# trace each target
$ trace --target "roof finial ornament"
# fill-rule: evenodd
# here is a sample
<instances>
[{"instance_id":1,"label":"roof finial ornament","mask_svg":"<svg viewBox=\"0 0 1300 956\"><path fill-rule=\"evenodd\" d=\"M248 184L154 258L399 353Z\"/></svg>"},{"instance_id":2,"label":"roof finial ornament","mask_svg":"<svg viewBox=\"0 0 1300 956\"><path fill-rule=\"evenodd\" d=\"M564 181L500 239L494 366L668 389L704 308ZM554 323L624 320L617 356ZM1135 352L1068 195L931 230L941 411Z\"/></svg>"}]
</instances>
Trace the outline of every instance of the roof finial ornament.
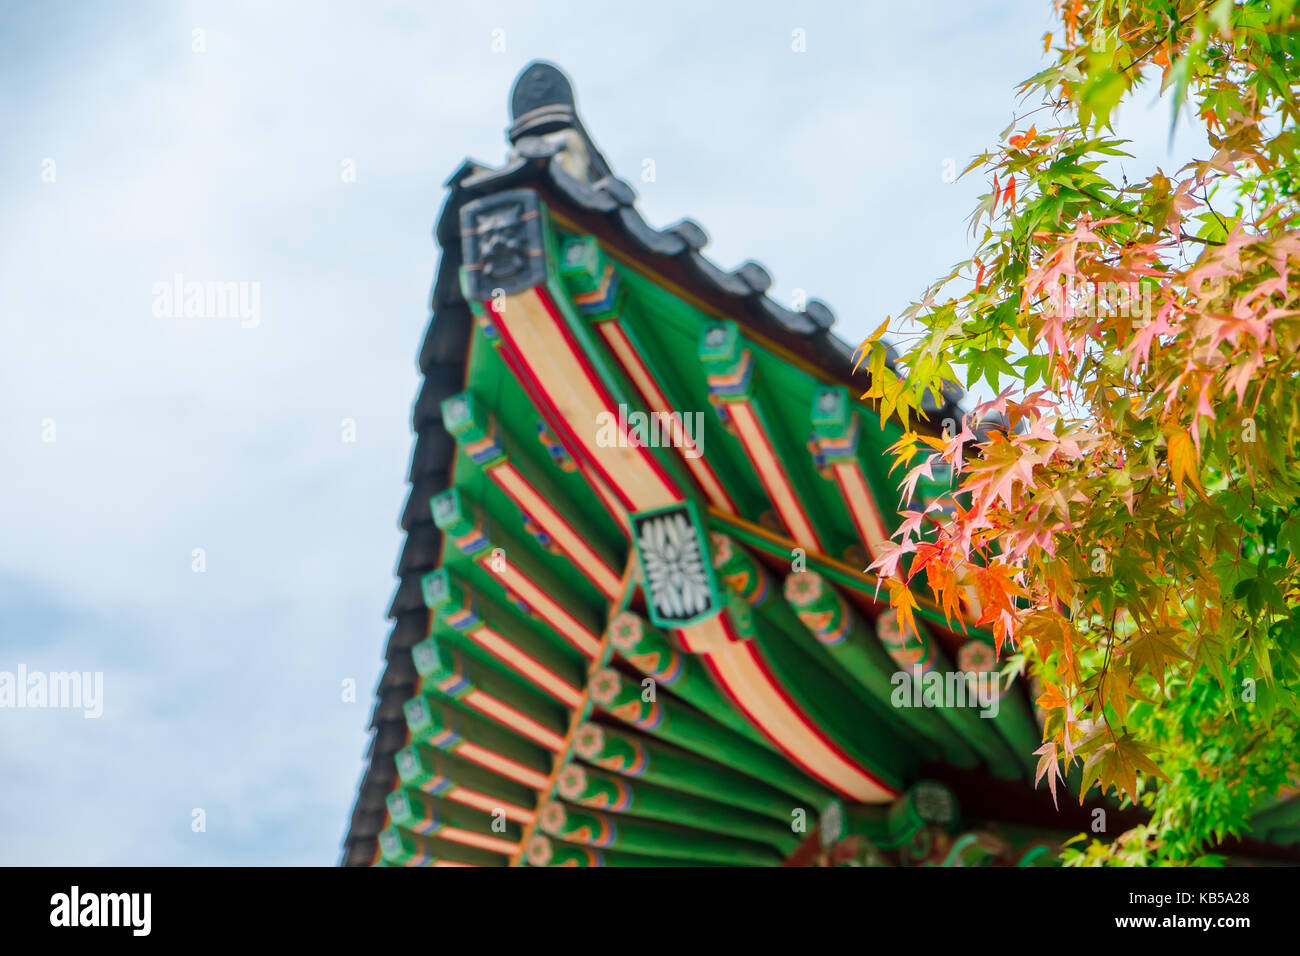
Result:
<instances>
[{"instance_id":1,"label":"roof finial ornament","mask_svg":"<svg viewBox=\"0 0 1300 956\"><path fill-rule=\"evenodd\" d=\"M529 64L516 79L511 96L512 124L508 132L509 141L515 147L514 154L534 159L556 154L564 170L580 181L591 183L609 175L608 167L592 143L577 115L573 85L563 71L549 61L537 60Z\"/></svg>"},{"instance_id":2,"label":"roof finial ornament","mask_svg":"<svg viewBox=\"0 0 1300 956\"><path fill-rule=\"evenodd\" d=\"M525 135L535 135L577 126L573 88L569 80L559 68L549 62L538 60L528 65L515 81L511 97L511 114L513 123L508 135L513 143Z\"/></svg>"},{"instance_id":3,"label":"roof finial ornament","mask_svg":"<svg viewBox=\"0 0 1300 956\"><path fill-rule=\"evenodd\" d=\"M574 106L574 96L571 83L561 70L549 62L538 60L529 64L516 80L512 93L511 104L512 119L518 121L524 114L543 107L567 107L572 114Z\"/></svg>"}]
</instances>

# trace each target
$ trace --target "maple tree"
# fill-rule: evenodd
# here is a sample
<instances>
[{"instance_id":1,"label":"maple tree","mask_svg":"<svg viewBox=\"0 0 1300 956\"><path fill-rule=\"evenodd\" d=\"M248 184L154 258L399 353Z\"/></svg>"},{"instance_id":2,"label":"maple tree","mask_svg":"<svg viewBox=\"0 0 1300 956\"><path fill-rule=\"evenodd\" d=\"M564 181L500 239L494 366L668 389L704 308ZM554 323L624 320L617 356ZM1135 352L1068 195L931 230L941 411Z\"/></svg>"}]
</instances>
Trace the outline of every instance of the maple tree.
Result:
<instances>
[{"instance_id":1,"label":"maple tree","mask_svg":"<svg viewBox=\"0 0 1300 956\"><path fill-rule=\"evenodd\" d=\"M1053 792L1067 778L1082 795L1095 787L1147 808L1151 821L1120 836L1068 848L1068 863L1214 863L1213 844L1248 833L1251 809L1297 783L1295 743L1300 730L1300 474L1296 457L1300 437L1300 106L1296 98L1300 27L1292 0L1057 0L1060 36L1043 38L1053 64L1022 84L1021 94L1041 100L966 169L991 183L971 219L977 250L863 344L861 356L883 419L898 418L906 433L891 450L902 478L903 524L875 569L887 578L891 602L909 613L915 589L927 589L953 619L962 605L992 632L1007 673L1032 673L1046 717L1038 779ZM1180 119L1203 126L1211 152L1171 174L1158 169L1132 183L1117 168L1126 144L1111 132L1116 109L1128 96L1158 88L1170 105L1170 137ZM915 425L928 401L982 381L995 395L944 426L940 437ZM942 469L952 473L951 489L928 501L914 499L917 483Z\"/></svg>"}]
</instances>

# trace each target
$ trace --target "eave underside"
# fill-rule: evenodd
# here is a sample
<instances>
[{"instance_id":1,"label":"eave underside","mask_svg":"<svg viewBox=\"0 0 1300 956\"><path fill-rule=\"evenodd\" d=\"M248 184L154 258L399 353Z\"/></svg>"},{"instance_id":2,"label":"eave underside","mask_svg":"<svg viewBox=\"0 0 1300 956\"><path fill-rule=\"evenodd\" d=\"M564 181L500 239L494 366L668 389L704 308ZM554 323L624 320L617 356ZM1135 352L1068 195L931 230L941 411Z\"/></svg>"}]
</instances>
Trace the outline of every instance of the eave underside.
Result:
<instances>
[{"instance_id":1,"label":"eave underside","mask_svg":"<svg viewBox=\"0 0 1300 956\"><path fill-rule=\"evenodd\" d=\"M432 295L433 315L420 358L424 381L412 415L416 435L387 659L371 724L374 736L343 856L347 865L767 865L883 852L890 862L1038 862L1074 819L1050 816L1028 778L1037 727L1019 681L1004 690L998 719L901 711L882 698L881 674L919 655L931 667L953 667L984 634L922 606L922 645L890 647L888 609L876 600L869 522L897 525L882 452L896 437L856 400L842 346L827 346L824 328L804 337L756 315L755 295L727 297L701 284L679 257L640 254L613 212L573 203L539 163L490 183L472 166L455 176L436 232L443 250ZM548 255L562 260L573 243L596 251L587 274L554 266L546 282L497 302L466 302L457 279L463 256L458 214L466 201L527 182L549 210ZM651 625L628 515L681 500L696 502L725 607L713 621L676 629ZM704 414L695 457L674 446L614 454L577 434L598 400L651 415L664 409ZM834 385L848 386L844 423L857 422L852 445L817 417L817 397ZM832 807L856 821L835 841L808 842ZM721 325L739 339L734 355L705 355L705 333ZM957 797L968 818L933 812L935 787ZM967 802L981 781L1024 802ZM1276 813L1271 832L1285 837L1293 820ZM518 323L554 322L551 339ZM1000 828L988 821L1009 818L1032 826ZM587 392L572 386L580 371L594 383ZM908 850L926 832L926 852Z\"/></svg>"}]
</instances>

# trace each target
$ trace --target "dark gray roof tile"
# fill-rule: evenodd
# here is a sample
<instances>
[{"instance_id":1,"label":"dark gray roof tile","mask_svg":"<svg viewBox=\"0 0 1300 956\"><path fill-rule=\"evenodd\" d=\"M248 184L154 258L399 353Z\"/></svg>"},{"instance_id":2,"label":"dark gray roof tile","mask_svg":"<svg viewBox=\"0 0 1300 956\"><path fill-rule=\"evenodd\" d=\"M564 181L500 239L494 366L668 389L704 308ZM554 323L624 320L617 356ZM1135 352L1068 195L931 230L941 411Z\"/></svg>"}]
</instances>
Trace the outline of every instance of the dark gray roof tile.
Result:
<instances>
[{"instance_id":1,"label":"dark gray roof tile","mask_svg":"<svg viewBox=\"0 0 1300 956\"><path fill-rule=\"evenodd\" d=\"M422 473L411 487L403 511L400 525L403 530L408 531L419 525L433 523L430 507L430 499L448 487L448 473L445 469Z\"/></svg>"},{"instance_id":2,"label":"dark gray roof tile","mask_svg":"<svg viewBox=\"0 0 1300 956\"><path fill-rule=\"evenodd\" d=\"M828 330L834 325L835 316L832 310L820 300L812 299L807 303L805 314L815 327L824 331Z\"/></svg>"},{"instance_id":3,"label":"dark gray roof tile","mask_svg":"<svg viewBox=\"0 0 1300 956\"><path fill-rule=\"evenodd\" d=\"M404 719L403 705L410 695L404 695L398 691L389 690L379 695L372 711L369 727L372 731L382 722Z\"/></svg>"},{"instance_id":4,"label":"dark gray roof tile","mask_svg":"<svg viewBox=\"0 0 1300 956\"><path fill-rule=\"evenodd\" d=\"M461 391L464 383L464 368L463 359L459 362L440 363L432 366L426 371L424 381L413 409L413 428L419 432L426 422L441 422L441 403L447 398Z\"/></svg>"},{"instance_id":5,"label":"dark gray roof tile","mask_svg":"<svg viewBox=\"0 0 1300 956\"><path fill-rule=\"evenodd\" d=\"M604 192L620 205L625 206L633 206L637 198L635 191L628 183L620 179L610 176L602 179L595 184L596 188Z\"/></svg>"},{"instance_id":6,"label":"dark gray roof tile","mask_svg":"<svg viewBox=\"0 0 1300 956\"><path fill-rule=\"evenodd\" d=\"M750 286L741 278L718 268L706 257L692 250L684 257L693 269L698 278L730 296L747 297L753 292Z\"/></svg>"},{"instance_id":7,"label":"dark gray roof tile","mask_svg":"<svg viewBox=\"0 0 1300 956\"><path fill-rule=\"evenodd\" d=\"M424 427L417 436L408 473L408 481L414 482L423 477L430 478L437 474L443 474L443 488L446 488L446 473L452 459L455 448L455 442L442 426L440 420L436 422L426 422Z\"/></svg>"},{"instance_id":8,"label":"dark gray roof tile","mask_svg":"<svg viewBox=\"0 0 1300 956\"><path fill-rule=\"evenodd\" d=\"M427 608L401 613L396 619L389 638L386 656L392 659L394 647L408 649L425 638L429 631L429 612Z\"/></svg>"},{"instance_id":9,"label":"dark gray roof tile","mask_svg":"<svg viewBox=\"0 0 1300 956\"><path fill-rule=\"evenodd\" d=\"M403 575L413 572L425 572L435 567L440 557L442 538L441 532L431 523L417 526L409 530L406 541L403 547L396 568L396 574Z\"/></svg>"},{"instance_id":10,"label":"dark gray roof tile","mask_svg":"<svg viewBox=\"0 0 1300 956\"><path fill-rule=\"evenodd\" d=\"M670 231L655 230L647 224L636 210L630 207L621 207L618 212L616 219L626 233L632 238L645 250L664 256L677 256L687 251L689 247L681 236Z\"/></svg>"},{"instance_id":11,"label":"dark gray roof tile","mask_svg":"<svg viewBox=\"0 0 1300 956\"><path fill-rule=\"evenodd\" d=\"M564 196L584 209L604 213L609 213L621 208L618 200L613 196L569 174L558 161L551 160L547 168L550 181Z\"/></svg>"},{"instance_id":12,"label":"dark gray roof tile","mask_svg":"<svg viewBox=\"0 0 1300 956\"><path fill-rule=\"evenodd\" d=\"M424 607L424 602L420 582L421 574L417 572L409 572L402 576L388 611L388 617L392 619L397 617L400 613Z\"/></svg>"},{"instance_id":13,"label":"dark gray roof tile","mask_svg":"<svg viewBox=\"0 0 1300 956\"><path fill-rule=\"evenodd\" d=\"M758 294L765 294L771 287L773 280L769 273L759 264L749 259L739 267L733 274L742 281L754 292Z\"/></svg>"},{"instance_id":14,"label":"dark gray roof tile","mask_svg":"<svg viewBox=\"0 0 1300 956\"><path fill-rule=\"evenodd\" d=\"M441 306L431 317L419 355L419 367L423 373L436 364L463 362L469 348L473 327L473 317L463 301Z\"/></svg>"},{"instance_id":15,"label":"dark gray roof tile","mask_svg":"<svg viewBox=\"0 0 1300 956\"><path fill-rule=\"evenodd\" d=\"M706 247L709 240L706 231L697 223L690 219L683 219L669 227L666 231L678 236L682 239L690 249L698 252Z\"/></svg>"}]
</instances>

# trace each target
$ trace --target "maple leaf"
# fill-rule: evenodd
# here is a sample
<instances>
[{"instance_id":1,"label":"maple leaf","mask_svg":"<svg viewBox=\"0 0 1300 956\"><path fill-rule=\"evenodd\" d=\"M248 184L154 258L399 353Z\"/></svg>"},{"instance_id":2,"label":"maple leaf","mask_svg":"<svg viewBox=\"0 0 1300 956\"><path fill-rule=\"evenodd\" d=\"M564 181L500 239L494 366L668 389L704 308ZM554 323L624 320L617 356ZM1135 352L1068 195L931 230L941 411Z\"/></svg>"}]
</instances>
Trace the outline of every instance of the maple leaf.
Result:
<instances>
[{"instance_id":1,"label":"maple leaf","mask_svg":"<svg viewBox=\"0 0 1300 956\"><path fill-rule=\"evenodd\" d=\"M1139 366L1148 364L1151 348L1158 336L1175 334L1178 329L1168 321L1173 307L1167 306L1159 310L1156 317L1138 330L1126 349L1130 354L1129 371L1134 372Z\"/></svg>"},{"instance_id":2,"label":"maple leaf","mask_svg":"<svg viewBox=\"0 0 1300 956\"><path fill-rule=\"evenodd\" d=\"M1145 670L1155 677L1163 692L1167 665L1170 661L1191 660L1178 642L1182 632L1179 628L1153 624L1145 627L1128 639L1121 648L1130 662L1135 673Z\"/></svg>"},{"instance_id":3,"label":"maple leaf","mask_svg":"<svg viewBox=\"0 0 1300 956\"><path fill-rule=\"evenodd\" d=\"M895 533L896 536L900 536L902 540L908 540L915 535L919 535L921 525L927 515L924 511L907 510L898 513L903 519Z\"/></svg>"},{"instance_id":4,"label":"maple leaf","mask_svg":"<svg viewBox=\"0 0 1300 956\"><path fill-rule=\"evenodd\" d=\"M1182 864L1250 818L1259 769L1278 764L1277 747L1245 745L1261 716L1285 750L1297 728L1280 729L1273 703L1246 710L1222 706L1223 694L1244 662L1265 681L1292 680L1300 659L1300 561L1276 532L1295 518L1300 494L1300 215L1294 190L1300 135L1294 128L1300 66L1279 55L1275 40L1289 13L1247 24L1232 3L1206 3L1210 25L1184 18L1165 27L1133 18L1123 5L1057 0L1059 61L1021 87L1039 91L1062 125L1001 132L1004 148L991 148L969 164L991 183L972 216L979 245L903 315L926 329L900 358L913 405L892 399L901 422L955 365L1002 393L962 416L960 435L910 441L889 472L905 479L909 501L924 477L916 453L951 466L956 486L924 507L936 530L907 566L897 554L885 559L896 573L923 574L944 614L989 626L998 649L1014 638L1019 657L1043 665L1044 687L1035 695L1045 728L1036 782L1078 757L1088 761L1088 779L1150 805L1152 821L1086 850L1089 859L1128 860L1131 852ZM1157 168L1122 184L1108 180L1124 142L1099 133L1155 62L1178 102L1196 102L1213 152L1170 176ZM1146 749L1159 741L1175 784L1146 790L1142 781L1159 775ZM1202 65L1222 60L1267 79L1244 85ZM915 508L903 513L903 538L921 541L928 527ZM1109 566L1098 573L1092 554L1104 542ZM1108 288L1136 290L1116 306ZM1009 372L996 359L1021 355Z\"/></svg>"},{"instance_id":5,"label":"maple leaf","mask_svg":"<svg viewBox=\"0 0 1300 956\"><path fill-rule=\"evenodd\" d=\"M1045 608L1028 615L1020 628L1019 635L1022 641L1032 641L1041 659L1046 659L1058 648L1069 658L1072 627L1068 620L1055 609ZM1052 704L1039 703L1046 708L1063 707L1065 702L1056 686L1047 685L1043 694Z\"/></svg>"},{"instance_id":6,"label":"maple leaf","mask_svg":"<svg viewBox=\"0 0 1300 956\"><path fill-rule=\"evenodd\" d=\"M1060 766L1056 743L1049 740L1033 752L1040 757L1036 769L1034 783L1036 787L1046 773L1048 777L1049 789L1053 800L1054 808L1059 809L1056 786L1058 781L1064 784L1064 778Z\"/></svg>"},{"instance_id":7,"label":"maple leaf","mask_svg":"<svg viewBox=\"0 0 1300 956\"><path fill-rule=\"evenodd\" d=\"M1078 26L1079 17L1082 10L1084 0L1064 0L1064 5L1062 12L1065 29L1065 41L1067 46L1073 45Z\"/></svg>"},{"instance_id":8,"label":"maple leaf","mask_svg":"<svg viewBox=\"0 0 1300 956\"><path fill-rule=\"evenodd\" d=\"M1007 184L1003 192L1002 197L1003 204L1009 207L1014 206L1016 195L1016 180L1014 176L1009 176Z\"/></svg>"},{"instance_id":9,"label":"maple leaf","mask_svg":"<svg viewBox=\"0 0 1300 956\"><path fill-rule=\"evenodd\" d=\"M1011 136L1008 141L1011 146L1017 149L1022 149L1027 145L1033 142L1037 135L1036 126L1031 126L1029 130L1022 134ZM1051 34L1048 34L1049 39Z\"/></svg>"},{"instance_id":10,"label":"maple leaf","mask_svg":"<svg viewBox=\"0 0 1300 956\"><path fill-rule=\"evenodd\" d=\"M889 592L890 605L896 613L901 635L905 637L910 634L914 635L918 633L913 613L917 606L915 599L905 584L895 579L890 579L885 582Z\"/></svg>"},{"instance_id":11,"label":"maple leaf","mask_svg":"<svg viewBox=\"0 0 1300 956\"><path fill-rule=\"evenodd\" d=\"M1013 428L1024 418L1038 420L1043 417L1043 410L1054 408L1056 403L1051 400L1047 389L1041 389L1027 395L1018 402L1007 401L1008 424Z\"/></svg>"},{"instance_id":12,"label":"maple leaf","mask_svg":"<svg viewBox=\"0 0 1300 956\"><path fill-rule=\"evenodd\" d=\"M951 437L943 449L941 455L943 460L953 467L954 473L958 474L962 472L965 462L964 448L966 443L974 440L976 435L971 431L967 415L961 418L961 429L957 434Z\"/></svg>"},{"instance_id":13,"label":"maple leaf","mask_svg":"<svg viewBox=\"0 0 1300 956\"><path fill-rule=\"evenodd\" d=\"M1191 437L1186 430L1179 428L1167 434L1167 454L1171 473L1175 486L1180 493L1185 480L1190 480L1193 485L1200 490L1200 483L1198 471L1199 459Z\"/></svg>"},{"instance_id":14,"label":"maple leaf","mask_svg":"<svg viewBox=\"0 0 1300 956\"><path fill-rule=\"evenodd\" d=\"M968 465L970 475L963 485L963 491L968 491L981 506L987 507L996 501L1009 508L1014 507L1013 493L1017 485L1030 485L1034 483L1033 468L1045 460L1044 456L1030 449L1013 444L1000 432L993 432L985 446L981 459Z\"/></svg>"},{"instance_id":15,"label":"maple leaf","mask_svg":"<svg viewBox=\"0 0 1300 956\"><path fill-rule=\"evenodd\" d=\"M958 582L956 573L946 565L934 564L927 571L927 581L947 621L957 620L965 628L961 613L963 590Z\"/></svg>"},{"instance_id":16,"label":"maple leaf","mask_svg":"<svg viewBox=\"0 0 1300 956\"><path fill-rule=\"evenodd\" d=\"M1063 709L1067 707L1067 703L1064 697L1056 686L1048 686L1042 694L1035 700L1035 704L1043 710Z\"/></svg>"},{"instance_id":17,"label":"maple leaf","mask_svg":"<svg viewBox=\"0 0 1300 956\"><path fill-rule=\"evenodd\" d=\"M1128 734L1100 742L1086 759L1083 768L1083 781L1080 791L1080 803L1095 782L1103 793L1113 786L1117 793L1125 793L1135 805L1139 796L1137 776L1138 771L1166 780L1169 779L1147 755L1152 748L1142 745Z\"/></svg>"},{"instance_id":18,"label":"maple leaf","mask_svg":"<svg viewBox=\"0 0 1300 956\"><path fill-rule=\"evenodd\" d=\"M1011 386L1001 391L994 399L978 404L974 410L974 415L982 418L994 414L1003 414L1007 412L1010 397L1015 393L1015 386Z\"/></svg>"},{"instance_id":19,"label":"maple leaf","mask_svg":"<svg viewBox=\"0 0 1300 956\"><path fill-rule=\"evenodd\" d=\"M859 354L854 366L855 372L870 352L874 346L888 329L892 318L887 316L885 320L875 331L872 335L861 344L857 350Z\"/></svg>"},{"instance_id":20,"label":"maple leaf","mask_svg":"<svg viewBox=\"0 0 1300 956\"><path fill-rule=\"evenodd\" d=\"M993 625L996 651L1000 655L1005 638L1015 614L1013 599L1026 596L1027 592L1012 579L1019 573L1017 569L998 560L984 567L975 566L972 571L977 597L983 611L977 623Z\"/></svg>"},{"instance_id":21,"label":"maple leaf","mask_svg":"<svg viewBox=\"0 0 1300 956\"><path fill-rule=\"evenodd\" d=\"M915 494L915 488L921 477L933 478L931 458L927 458L918 465L909 470L900 486L903 503L910 503Z\"/></svg>"},{"instance_id":22,"label":"maple leaf","mask_svg":"<svg viewBox=\"0 0 1300 956\"><path fill-rule=\"evenodd\" d=\"M1256 361L1247 361L1234 366L1225 376L1225 383L1223 392L1225 396L1232 391L1236 391L1237 401L1236 406L1239 410L1244 402L1246 391L1254 377L1260 363Z\"/></svg>"},{"instance_id":23,"label":"maple leaf","mask_svg":"<svg viewBox=\"0 0 1300 956\"><path fill-rule=\"evenodd\" d=\"M916 547L915 542L909 541L904 541L900 543L886 542L880 546L880 556L867 567L869 571L878 571L881 579L892 579L898 575L898 564L904 555L914 552Z\"/></svg>"},{"instance_id":24,"label":"maple leaf","mask_svg":"<svg viewBox=\"0 0 1300 956\"><path fill-rule=\"evenodd\" d=\"M1096 696L1103 706L1108 705L1113 709L1118 722L1124 723L1128 715L1130 698L1141 697L1140 693L1137 689L1131 675L1126 669L1114 665L1097 675Z\"/></svg>"},{"instance_id":25,"label":"maple leaf","mask_svg":"<svg viewBox=\"0 0 1300 956\"><path fill-rule=\"evenodd\" d=\"M900 439L886 449L887 453L893 456L895 460L890 469L891 475L900 465L905 465L914 457L918 450L917 446L920 439L919 434L909 429L905 431Z\"/></svg>"},{"instance_id":26,"label":"maple leaf","mask_svg":"<svg viewBox=\"0 0 1300 956\"><path fill-rule=\"evenodd\" d=\"M909 582L918 574L924 572L930 565L946 556L946 550L943 546L933 542L917 541L915 550L916 556L909 570L907 577Z\"/></svg>"},{"instance_id":27,"label":"maple leaf","mask_svg":"<svg viewBox=\"0 0 1300 956\"><path fill-rule=\"evenodd\" d=\"M1212 383L1212 376L1207 374L1202 377L1202 385L1199 391L1197 405L1191 422L1191 436L1196 446L1197 456L1202 454L1199 423L1202 418L1207 418L1212 422L1217 418L1214 408L1209 399L1209 393Z\"/></svg>"}]
</instances>

